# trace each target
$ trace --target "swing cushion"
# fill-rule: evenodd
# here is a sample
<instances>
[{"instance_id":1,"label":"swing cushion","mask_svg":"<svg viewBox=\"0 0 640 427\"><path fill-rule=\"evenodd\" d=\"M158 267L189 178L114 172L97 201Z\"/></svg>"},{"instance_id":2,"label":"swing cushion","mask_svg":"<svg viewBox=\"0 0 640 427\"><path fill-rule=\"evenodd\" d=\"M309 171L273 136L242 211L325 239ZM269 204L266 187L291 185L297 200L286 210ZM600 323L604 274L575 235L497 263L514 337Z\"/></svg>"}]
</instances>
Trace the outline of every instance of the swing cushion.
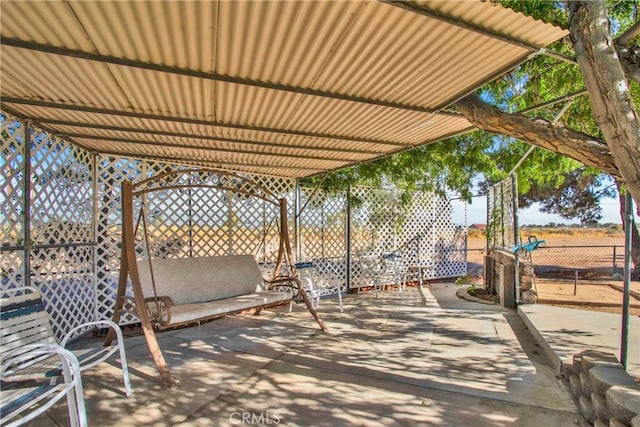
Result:
<instances>
[{"instance_id":1,"label":"swing cushion","mask_svg":"<svg viewBox=\"0 0 640 427\"><path fill-rule=\"evenodd\" d=\"M291 293L278 291L268 291L266 292L259 292L206 302L178 305L170 307L170 319L167 318L167 314L165 312L159 320L164 324L169 324L173 325L191 322L195 320L216 317L221 315L239 312L253 308L275 304L291 299Z\"/></svg>"},{"instance_id":2,"label":"swing cushion","mask_svg":"<svg viewBox=\"0 0 640 427\"><path fill-rule=\"evenodd\" d=\"M284 291L266 290L260 269L252 255L236 255L230 256L172 259L152 259L151 264L155 286L155 293L150 271L148 259L137 263L144 296L147 302L149 310L155 313L154 295L164 302L166 310L161 310L159 321L161 326L173 326L216 317L255 308L272 305L291 300L294 293Z\"/></svg>"},{"instance_id":3,"label":"swing cushion","mask_svg":"<svg viewBox=\"0 0 640 427\"><path fill-rule=\"evenodd\" d=\"M176 306L222 300L238 296L253 294L264 289L263 277L253 255L234 255L232 256L206 257L198 257L175 259L152 259L151 263L157 293L154 293L148 260L139 261L138 266L141 283L145 299L155 296L169 296ZM172 312L172 324L173 316L177 313L178 307L173 307Z\"/></svg>"}]
</instances>

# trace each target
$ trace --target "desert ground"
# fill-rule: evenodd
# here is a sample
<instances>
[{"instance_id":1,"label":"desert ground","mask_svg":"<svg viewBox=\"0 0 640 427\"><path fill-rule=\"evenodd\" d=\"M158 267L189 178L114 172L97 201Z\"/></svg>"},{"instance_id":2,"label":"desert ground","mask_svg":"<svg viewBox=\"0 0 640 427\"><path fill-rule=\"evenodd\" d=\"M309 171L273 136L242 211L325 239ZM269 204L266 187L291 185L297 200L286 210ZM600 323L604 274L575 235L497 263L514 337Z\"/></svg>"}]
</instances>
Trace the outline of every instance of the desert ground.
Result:
<instances>
[{"instance_id":1,"label":"desert ground","mask_svg":"<svg viewBox=\"0 0 640 427\"><path fill-rule=\"evenodd\" d=\"M605 312L622 313L622 281L612 279L613 265L613 246L623 246L624 236L620 230L602 229L522 229L521 240L526 241L529 235L534 235L540 240L544 239L547 248L542 247L531 255L536 269L535 285L538 296L538 303ZM470 275L482 278L483 260L486 248L486 237L477 230L471 230L468 240L468 262ZM640 316L640 282L631 282L630 315ZM615 260L618 272L622 272L623 260L623 248L617 248ZM575 271L578 271L578 281L575 280Z\"/></svg>"}]
</instances>

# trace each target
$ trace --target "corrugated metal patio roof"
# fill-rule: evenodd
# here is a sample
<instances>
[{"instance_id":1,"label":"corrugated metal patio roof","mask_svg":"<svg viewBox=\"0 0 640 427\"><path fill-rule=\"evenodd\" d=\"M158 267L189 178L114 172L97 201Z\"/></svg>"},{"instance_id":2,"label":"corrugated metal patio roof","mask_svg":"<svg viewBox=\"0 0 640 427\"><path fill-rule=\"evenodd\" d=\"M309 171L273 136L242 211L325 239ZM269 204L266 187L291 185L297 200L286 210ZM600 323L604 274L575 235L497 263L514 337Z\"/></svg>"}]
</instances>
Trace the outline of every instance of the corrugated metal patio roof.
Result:
<instances>
[{"instance_id":1,"label":"corrugated metal patio roof","mask_svg":"<svg viewBox=\"0 0 640 427\"><path fill-rule=\"evenodd\" d=\"M30 120L90 150L117 155L154 158L296 178L309 176L386 156L469 130L472 125L463 117L443 110L451 103L523 62L532 53L566 35L566 31L488 2L476 1L455 2L437 1L404 2L190 1L65 1L37 2L4 0L1 4L1 93L3 110Z\"/></svg>"}]
</instances>

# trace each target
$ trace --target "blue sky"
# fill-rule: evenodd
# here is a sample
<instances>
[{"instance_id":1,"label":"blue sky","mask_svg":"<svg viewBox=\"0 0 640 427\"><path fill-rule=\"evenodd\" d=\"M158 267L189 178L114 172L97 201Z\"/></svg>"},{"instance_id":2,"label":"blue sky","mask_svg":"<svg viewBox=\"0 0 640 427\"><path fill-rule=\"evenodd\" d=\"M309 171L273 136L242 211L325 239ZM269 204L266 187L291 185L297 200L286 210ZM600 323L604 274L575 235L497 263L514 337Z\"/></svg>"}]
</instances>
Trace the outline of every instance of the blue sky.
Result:
<instances>
[{"instance_id":1,"label":"blue sky","mask_svg":"<svg viewBox=\"0 0 640 427\"><path fill-rule=\"evenodd\" d=\"M519 210L519 220L520 224L535 224L544 225L551 222L567 224L578 223L577 221L569 221L558 216L545 213L539 211L539 206L534 205L526 209ZM467 225L475 223L486 223L486 197L474 197L472 204L467 206ZM621 219L619 213L619 207L618 200L608 198L601 201L601 205L603 209L603 217L600 223L610 223L621 224ZM464 222L464 211L460 202L454 202L454 222L461 224Z\"/></svg>"}]
</instances>

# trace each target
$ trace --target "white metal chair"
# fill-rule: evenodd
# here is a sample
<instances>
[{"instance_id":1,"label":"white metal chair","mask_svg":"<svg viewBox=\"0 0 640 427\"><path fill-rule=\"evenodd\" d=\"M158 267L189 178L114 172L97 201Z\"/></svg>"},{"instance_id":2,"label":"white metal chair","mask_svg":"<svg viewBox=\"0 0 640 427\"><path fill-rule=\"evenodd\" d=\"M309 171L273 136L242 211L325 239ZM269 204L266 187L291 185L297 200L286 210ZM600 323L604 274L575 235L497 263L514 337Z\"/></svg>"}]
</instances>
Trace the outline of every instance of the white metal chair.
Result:
<instances>
[{"instance_id":1,"label":"white metal chair","mask_svg":"<svg viewBox=\"0 0 640 427\"><path fill-rule=\"evenodd\" d=\"M13 352L19 355L21 350L27 345L34 344L57 344L52 328L39 291L33 287L21 287L0 291L0 310L2 314L0 353ZM75 327L64 336L59 344L64 348L77 330L92 327L108 327L115 331L117 341L112 345L72 351L78 360L81 372L103 362L117 352L119 352L126 397L132 394L122 333L118 325L111 321L105 320L87 323ZM39 376L47 376L53 385L61 373L57 358L43 355L38 358L28 358L21 364L16 364L10 369L3 368L3 382L16 382L35 379Z\"/></svg>"},{"instance_id":2,"label":"white metal chair","mask_svg":"<svg viewBox=\"0 0 640 427\"><path fill-rule=\"evenodd\" d=\"M76 357L69 351L56 344L29 344L1 354L0 378L4 381L6 373L14 374L21 371L24 366L30 373L24 374L32 380L44 381L44 384L34 385L31 381L27 387L22 384L12 384L13 387L3 387L0 391L0 425L8 427L19 426L32 420L47 410L64 397L66 397L69 414L69 424L74 427L82 427L87 426L86 414L79 363ZM32 366L42 359L48 359L57 363L56 367L61 373L62 383L51 384L46 376L46 372L35 372Z\"/></svg>"},{"instance_id":3,"label":"white metal chair","mask_svg":"<svg viewBox=\"0 0 640 427\"><path fill-rule=\"evenodd\" d=\"M358 255L359 277L359 281L361 282L361 286L369 286L374 288L375 296L378 299L378 290L382 291L385 284L382 276L381 261L380 257L374 254L369 253L366 253Z\"/></svg>"},{"instance_id":4,"label":"white metal chair","mask_svg":"<svg viewBox=\"0 0 640 427\"><path fill-rule=\"evenodd\" d=\"M401 253L392 252L391 253L387 253L382 256L382 265L381 280L386 284L391 283L395 283L397 287L398 293L402 293L406 279L407 270L406 268Z\"/></svg>"},{"instance_id":5,"label":"white metal chair","mask_svg":"<svg viewBox=\"0 0 640 427\"><path fill-rule=\"evenodd\" d=\"M299 278L304 288L308 291L312 304L316 310L319 306L321 296L337 293L339 303L339 307L341 314L343 311L343 304L341 291L340 287L341 283L341 279L334 274L328 274L325 272L320 272L314 262L302 262L296 264L296 269Z\"/></svg>"}]
</instances>

